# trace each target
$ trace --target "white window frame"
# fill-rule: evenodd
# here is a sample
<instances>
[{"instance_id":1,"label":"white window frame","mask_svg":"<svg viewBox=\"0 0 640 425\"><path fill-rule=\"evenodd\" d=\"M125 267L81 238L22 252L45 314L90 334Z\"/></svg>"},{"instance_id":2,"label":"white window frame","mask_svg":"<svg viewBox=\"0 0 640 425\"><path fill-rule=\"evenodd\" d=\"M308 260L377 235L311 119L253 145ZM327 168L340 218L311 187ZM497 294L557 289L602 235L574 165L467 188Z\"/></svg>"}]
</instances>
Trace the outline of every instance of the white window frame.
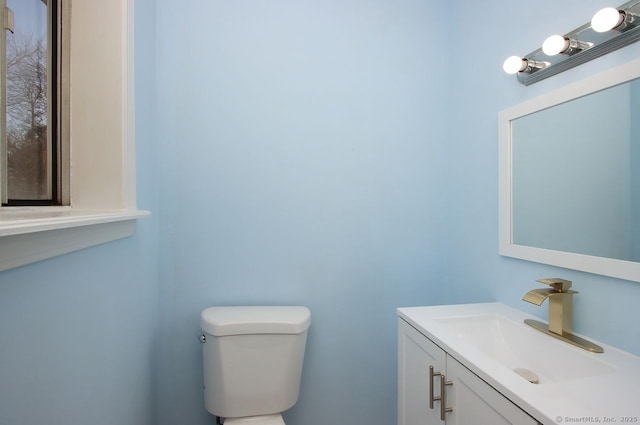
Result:
<instances>
[{"instance_id":1,"label":"white window frame","mask_svg":"<svg viewBox=\"0 0 640 425\"><path fill-rule=\"evenodd\" d=\"M0 207L0 271L133 235L136 219L150 215L148 211L138 210L136 204L135 165L134 40L134 0L66 0L71 1L70 20L69 78L70 88L68 103L70 116L69 135L70 176L69 180L70 206L50 207Z\"/></svg>"}]
</instances>

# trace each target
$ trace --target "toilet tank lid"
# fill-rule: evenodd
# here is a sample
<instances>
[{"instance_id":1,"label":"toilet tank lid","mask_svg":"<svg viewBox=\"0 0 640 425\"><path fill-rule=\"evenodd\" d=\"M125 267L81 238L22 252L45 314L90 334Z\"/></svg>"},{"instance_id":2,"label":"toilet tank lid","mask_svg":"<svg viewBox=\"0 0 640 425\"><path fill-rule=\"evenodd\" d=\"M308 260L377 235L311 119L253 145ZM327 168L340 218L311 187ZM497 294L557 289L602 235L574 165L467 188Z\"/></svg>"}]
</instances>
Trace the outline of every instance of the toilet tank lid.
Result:
<instances>
[{"instance_id":1,"label":"toilet tank lid","mask_svg":"<svg viewBox=\"0 0 640 425\"><path fill-rule=\"evenodd\" d=\"M201 327L204 332L216 336L251 334L299 334L305 331L310 325L310 309L300 306L223 306L219 307L209 307L201 312Z\"/></svg>"}]
</instances>

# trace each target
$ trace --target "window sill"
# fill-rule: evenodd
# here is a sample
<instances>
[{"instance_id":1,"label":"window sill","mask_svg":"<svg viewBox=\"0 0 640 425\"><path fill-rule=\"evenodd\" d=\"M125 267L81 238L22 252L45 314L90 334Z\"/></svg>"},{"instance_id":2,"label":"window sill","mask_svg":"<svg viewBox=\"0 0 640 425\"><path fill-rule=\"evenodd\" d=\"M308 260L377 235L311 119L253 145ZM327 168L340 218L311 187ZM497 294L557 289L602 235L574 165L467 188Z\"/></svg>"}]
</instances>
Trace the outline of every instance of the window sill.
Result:
<instances>
[{"instance_id":1,"label":"window sill","mask_svg":"<svg viewBox=\"0 0 640 425\"><path fill-rule=\"evenodd\" d=\"M136 219L151 215L148 211L132 210L85 210L66 207L33 207L9 207L0 209L0 271L13 268L129 236L133 235Z\"/></svg>"}]
</instances>

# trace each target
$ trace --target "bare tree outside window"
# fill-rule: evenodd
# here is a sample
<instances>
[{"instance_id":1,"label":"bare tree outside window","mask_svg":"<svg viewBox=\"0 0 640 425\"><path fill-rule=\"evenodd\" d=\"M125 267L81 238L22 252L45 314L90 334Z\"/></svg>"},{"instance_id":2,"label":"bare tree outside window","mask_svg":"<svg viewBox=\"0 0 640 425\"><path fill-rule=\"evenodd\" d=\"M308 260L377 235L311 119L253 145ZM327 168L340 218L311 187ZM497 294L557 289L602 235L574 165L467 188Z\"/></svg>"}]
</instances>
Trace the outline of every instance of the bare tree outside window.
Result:
<instances>
[{"instance_id":1,"label":"bare tree outside window","mask_svg":"<svg viewBox=\"0 0 640 425\"><path fill-rule=\"evenodd\" d=\"M13 199L46 199L50 197L49 181L50 177L47 135L47 61L46 40L37 39L32 35L25 35L17 32L7 37L7 134L8 198Z\"/></svg>"},{"instance_id":2,"label":"bare tree outside window","mask_svg":"<svg viewBox=\"0 0 640 425\"><path fill-rule=\"evenodd\" d=\"M0 109L4 113L0 120L0 184L3 205L52 205L57 188L57 163L55 138L57 126L47 121L56 118L55 100L56 96L51 94L51 89L56 87L57 62L54 58L57 44L57 2L50 0L0 0L0 9L3 31L0 35L0 50L3 54L0 60L0 88Z\"/></svg>"}]
</instances>

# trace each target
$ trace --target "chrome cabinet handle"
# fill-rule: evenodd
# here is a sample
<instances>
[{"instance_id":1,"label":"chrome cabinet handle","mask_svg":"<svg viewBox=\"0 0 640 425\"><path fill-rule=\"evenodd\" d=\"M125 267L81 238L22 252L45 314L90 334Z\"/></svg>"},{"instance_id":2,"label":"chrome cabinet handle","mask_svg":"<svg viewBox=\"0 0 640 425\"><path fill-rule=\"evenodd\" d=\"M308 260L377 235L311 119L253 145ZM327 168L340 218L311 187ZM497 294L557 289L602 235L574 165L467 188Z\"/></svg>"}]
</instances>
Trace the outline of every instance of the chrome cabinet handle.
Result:
<instances>
[{"instance_id":1,"label":"chrome cabinet handle","mask_svg":"<svg viewBox=\"0 0 640 425\"><path fill-rule=\"evenodd\" d=\"M444 377L441 372L434 372L434 368L433 366L429 366L429 408L433 410L434 408L434 402L442 399L441 398L440 396L436 397L434 395L434 384L433 386L434 377L439 376L442 378Z\"/></svg>"},{"instance_id":2,"label":"chrome cabinet handle","mask_svg":"<svg viewBox=\"0 0 640 425\"><path fill-rule=\"evenodd\" d=\"M446 386L452 386L454 382L450 381L446 381L445 375L440 374L441 392L441 396L439 397L441 401L440 412L440 419L445 422L445 413L454 411L452 407L446 407Z\"/></svg>"}]
</instances>

